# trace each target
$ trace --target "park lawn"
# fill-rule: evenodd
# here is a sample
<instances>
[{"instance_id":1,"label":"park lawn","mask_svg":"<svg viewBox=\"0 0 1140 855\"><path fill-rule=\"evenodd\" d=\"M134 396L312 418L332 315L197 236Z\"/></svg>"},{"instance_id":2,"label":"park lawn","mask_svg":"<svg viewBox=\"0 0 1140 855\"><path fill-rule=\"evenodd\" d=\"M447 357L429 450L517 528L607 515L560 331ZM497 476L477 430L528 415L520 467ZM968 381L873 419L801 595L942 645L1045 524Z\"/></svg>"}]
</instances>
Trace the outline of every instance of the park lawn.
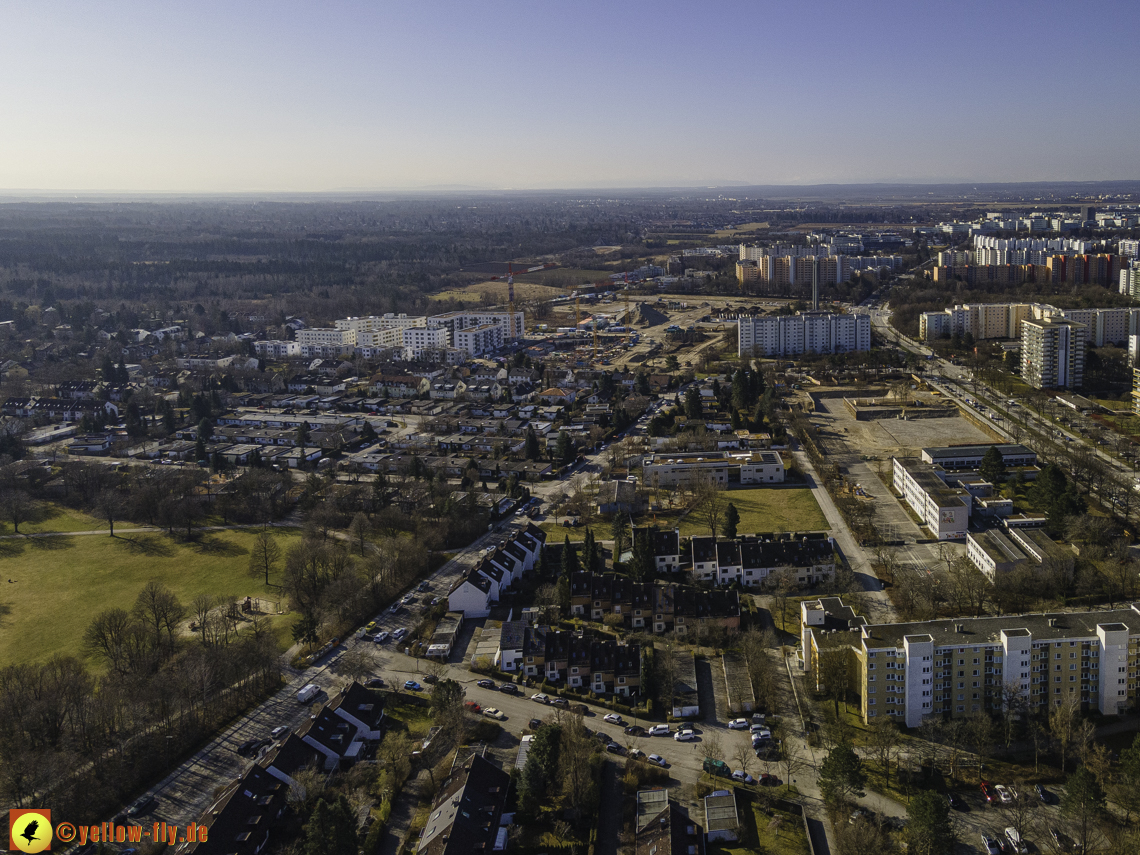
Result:
<instances>
[{"instance_id":1,"label":"park lawn","mask_svg":"<svg viewBox=\"0 0 1140 855\"><path fill-rule=\"evenodd\" d=\"M723 510L729 503L734 504L740 516L737 534L814 531L825 530L829 528L825 517L809 488L797 486L764 487L731 489L721 492L719 500L722 506L721 519L723 523ZM709 534L707 526L691 513L680 519L677 527L681 536L704 535Z\"/></svg>"},{"instance_id":2,"label":"park lawn","mask_svg":"<svg viewBox=\"0 0 1140 855\"><path fill-rule=\"evenodd\" d=\"M33 534L49 532L108 531L107 521L61 505L53 504L46 504L39 507L38 518L35 522L20 523L20 534ZM10 520L3 525L3 534L12 534L13 530ZM116 523L125 527L133 527L132 523Z\"/></svg>"},{"instance_id":3,"label":"park lawn","mask_svg":"<svg viewBox=\"0 0 1140 855\"><path fill-rule=\"evenodd\" d=\"M280 601L283 593L247 576L248 554L257 530L231 530L203 533L197 542L185 544L158 533L109 536L87 535L4 539L0 544L0 666L24 661L44 660L56 653L80 655L83 633L95 613L114 606L130 609L144 585L153 578L171 588L186 607L199 594L206 593L236 599L251 596ZM273 616L274 634L287 647L293 616ZM284 553L299 534L294 530L279 530L277 540Z\"/></svg>"}]
</instances>

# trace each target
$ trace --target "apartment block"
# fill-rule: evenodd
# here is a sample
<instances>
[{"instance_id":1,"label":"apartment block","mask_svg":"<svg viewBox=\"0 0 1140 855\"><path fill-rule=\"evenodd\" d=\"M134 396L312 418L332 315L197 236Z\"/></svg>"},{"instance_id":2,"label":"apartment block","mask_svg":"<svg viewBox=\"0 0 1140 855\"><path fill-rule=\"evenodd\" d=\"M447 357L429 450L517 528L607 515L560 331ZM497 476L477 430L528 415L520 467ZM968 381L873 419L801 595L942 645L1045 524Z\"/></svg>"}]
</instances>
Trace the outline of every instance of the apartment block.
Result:
<instances>
[{"instance_id":1,"label":"apartment block","mask_svg":"<svg viewBox=\"0 0 1140 855\"><path fill-rule=\"evenodd\" d=\"M917 727L930 715L958 717L1001 710L1008 692L1017 692L1036 714L1071 701L1086 710L1114 716L1135 706L1140 656L1140 603L1116 610L997 616L872 625L847 617L850 610L830 598L813 605L845 629L830 631L802 622L806 669L816 668L820 655L829 651L848 656L860 697L860 710L865 723L885 714L896 718L909 727ZM817 625L828 620L813 617Z\"/></svg>"},{"instance_id":2,"label":"apartment block","mask_svg":"<svg viewBox=\"0 0 1140 855\"><path fill-rule=\"evenodd\" d=\"M720 484L736 483L747 484L768 484L783 483L785 475L783 461L778 453L770 451L736 454L726 451L648 455L643 461L643 478L646 485L656 487L669 487L693 484L698 478L707 477Z\"/></svg>"},{"instance_id":3,"label":"apartment block","mask_svg":"<svg viewBox=\"0 0 1140 855\"><path fill-rule=\"evenodd\" d=\"M502 346L504 341L504 327L498 324L488 323L456 330L454 334L455 347L473 356L477 356Z\"/></svg>"},{"instance_id":4,"label":"apartment block","mask_svg":"<svg viewBox=\"0 0 1140 855\"><path fill-rule=\"evenodd\" d=\"M404 353L404 358L408 360L420 360L425 350L440 350L450 346L450 333L446 328L438 327L430 327L410 326L397 330L392 331L399 333Z\"/></svg>"},{"instance_id":5,"label":"apartment block","mask_svg":"<svg viewBox=\"0 0 1140 855\"><path fill-rule=\"evenodd\" d=\"M822 312L810 312L791 316L741 317L738 326L738 356L793 356L805 353L832 353L869 351L871 346L871 323L868 315L845 315Z\"/></svg>"},{"instance_id":6,"label":"apartment block","mask_svg":"<svg viewBox=\"0 0 1140 855\"><path fill-rule=\"evenodd\" d=\"M894 489L901 494L923 523L939 540L965 538L973 498L967 490L948 486L931 465L892 457Z\"/></svg>"},{"instance_id":7,"label":"apartment block","mask_svg":"<svg viewBox=\"0 0 1140 855\"><path fill-rule=\"evenodd\" d=\"M487 311L457 311L426 317L426 326L445 327L451 332L452 341L458 342L457 332L471 328L495 325L501 328L502 339L506 341L522 337L524 329L524 317L521 311L516 313ZM456 347L461 347L457 342Z\"/></svg>"},{"instance_id":8,"label":"apartment block","mask_svg":"<svg viewBox=\"0 0 1140 855\"><path fill-rule=\"evenodd\" d=\"M1083 383L1083 374L1088 326L1066 320L1027 320L1022 323L1021 358L1021 376L1024 381L1035 388L1079 388Z\"/></svg>"}]
</instances>

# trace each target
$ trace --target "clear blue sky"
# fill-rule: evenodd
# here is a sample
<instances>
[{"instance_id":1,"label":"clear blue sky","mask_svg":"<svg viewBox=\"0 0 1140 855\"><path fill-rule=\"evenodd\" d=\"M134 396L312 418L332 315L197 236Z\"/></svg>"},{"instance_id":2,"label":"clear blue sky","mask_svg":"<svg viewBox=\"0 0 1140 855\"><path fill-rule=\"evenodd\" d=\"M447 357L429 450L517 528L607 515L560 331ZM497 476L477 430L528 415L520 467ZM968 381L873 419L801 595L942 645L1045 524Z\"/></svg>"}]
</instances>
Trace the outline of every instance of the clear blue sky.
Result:
<instances>
[{"instance_id":1,"label":"clear blue sky","mask_svg":"<svg viewBox=\"0 0 1140 855\"><path fill-rule=\"evenodd\" d=\"M1140 1L1123 2L852 2L792 0L777 2L495 2L252 2L34 2L7 2L0 13L0 189L186 192L363 190L464 185L499 188L621 187L761 183L1136 179L1140 144L1136 54Z\"/></svg>"}]
</instances>

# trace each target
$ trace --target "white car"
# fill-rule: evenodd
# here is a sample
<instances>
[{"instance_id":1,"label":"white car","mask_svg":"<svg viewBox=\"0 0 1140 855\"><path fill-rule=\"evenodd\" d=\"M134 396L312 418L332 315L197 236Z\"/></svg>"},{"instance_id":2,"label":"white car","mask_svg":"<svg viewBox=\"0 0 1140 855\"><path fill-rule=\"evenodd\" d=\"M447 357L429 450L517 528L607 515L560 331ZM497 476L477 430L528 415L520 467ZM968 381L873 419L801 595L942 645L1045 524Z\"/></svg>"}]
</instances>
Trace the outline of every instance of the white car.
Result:
<instances>
[{"instance_id":1,"label":"white car","mask_svg":"<svg viewBox=\"0 0 1140 855\"><path fill-rule=\"evenodd\" d=\"M999 784L994 787L994 789L1001 803L1009 803L1013 801L1013 795L1009 789L1003 785Z\"/></svg>"},{"instance_id":2,"label":"white car","mask_svg":"<svg viewBox=\"0 0 1140 855\"><path fill-rule=\"evenodd\" d=\"M689 741L695 738L693 731L679 730L674 735L675 741Z\"/></svg>"},{"instance_id":3,"label":"white car","mask_svg":"<svg viewBox=\"0 0 1140 855\"><path fill-rule=\"evenodd\" d=\"M981 834L981 838L982 846L987 855L1001 855L1001 850L997 842L985 834Z\"/></svg>"},{"instance_id":4,"label":"white car","mask_svg":"<svg viewBox=\"0 0 1140 855\"><path fill-rule=\"evenodd\" d=\"M382 631L373 638L374 642L379 644L383 643L390 637L388 631Z\"/></svg>"},{"instance_id":5,"label":"white car","mask_svg":"<svg viewBox=\"0 0 1140 855\"><path fill-rule=\"evenodd\" d=\"M608 714L603 717L603 721L606 722L619 725L623 723L622 717L618 714Z\"/></svg>"},{"instance_id":6,"label":"white car","mask_svg":"<svg viewBox=\"0 0 1140 855\"><path fill-rule=\"evenodd\" d=\"M742 718L738 718L728 722L728 729L739 729L741 730L748 729L749 725L746 719Z\"/></svg>"},{"instance_id":7,"label":"white car","mask_svg":"<svg viewBox=\"0 0 1140 855\"><path fill-rule=\"evenodd\" d=\"M392 633L392 638L397 641L402 640L406 636L408 632L406 628L399 628Z\"/></svg>"},{"instance_id":8,"label":"white car","mask_svg":"<svg viewBox=\"0 0 1140 855\"><path fill-rule=\"evenodd\" d=\"M748 784L752 784L755 783L754 778L742 770L736 770L732 772L732 779Z\"/></svg>"},{"instance_id":9,"label":"white car","mask_svg":"<svg viewBox=\"0 0 1140 855\"><path fill-rule=\"evenodd\" d=\"M544 693L538 693L529 698L533 701L543 704L549 704L550 700L549 696Z\"/></svg>"},{"instance_id":10,"label":"white car","mask_svg":"<svg viewBox=\"0 0 1140 855\"><path fill-rule=\"evenodd\" d=\"M483 715L497 720L502 720L506 719L506 715L496 708L492 707L488 707L483 710Z\"/></svg>"},{"instance_id":11,"label":"white car","mask_svg":"<svg viewBox=\"0 0 1140 855\"><path fill-rule=\"evenodd\" d=\"M662 756L655 754L650 754L647 759L649 763L656 765L663 768L667 767L667 763Z\"/></svg>"},{"instance_id":12,"label":"white car","mask_svg":"<svg viewBox=\"0 0 1140 855\"><path fill-rule=\"evenodd\" d=\"M1005 834L1014 852L1020 854L1029 852L1026 845L1015 828L1008 826L1005 830Z\"/></svg>"},{"instance_id":13,"label":"white car","mask_svg":"<svg viewBox=\"0 0 1140 855\"><path fill-rule=\"evenodd\" d=\"M647 732L647 736L666 736L670 734L670 729L668 725L664 724L652 726Z\"/></svg>"}]
</instances>

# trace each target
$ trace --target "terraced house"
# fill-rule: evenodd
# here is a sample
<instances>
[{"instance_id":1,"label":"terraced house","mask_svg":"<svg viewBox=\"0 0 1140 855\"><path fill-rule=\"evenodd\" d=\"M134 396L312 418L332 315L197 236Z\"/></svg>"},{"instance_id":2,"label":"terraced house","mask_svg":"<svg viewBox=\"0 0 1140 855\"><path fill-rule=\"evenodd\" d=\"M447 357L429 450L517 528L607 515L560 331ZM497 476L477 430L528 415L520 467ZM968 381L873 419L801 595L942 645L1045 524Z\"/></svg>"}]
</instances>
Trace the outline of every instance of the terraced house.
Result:
<instances>
[{"instance_id":1,"label":"terraced house","mask_svg":"<svg viewBox=\"0 0 1140 855\"><path fill-rule=\"evenodd\" d=\"M1011 695L1021 696L1032 710L1042 710L1075 700L1082 708L1113 716L1136 705L1140 664L1140 603L1116 610L1016 615L871 625L854 616L838 597L803 604L801 612L806 670L817 669L821 655L845 655L849 660L864 722L886 714L900 719L909 727L919 726L925 716L957 717L1000 710Z\"/></svg>"},{"instance_id":2,"label":"terraced house","mask_svg":"<svg viewBox=\"0 0 1140 855\"><path fill-rule=\"evenodd\" d=\"M737 582L744 586L758 586L764 583L771 574L779 570L789 570L799 585L812 585L834 577L836 563L833 539L822 533L814 532L803 534L774 534L743 536L733 539L702 537L691 537L692 576L695 581L705 581L724 586Z\"/></svg>"},{"instance_id":3,"label":"terraced house","mask_svg":"<svg viewBox=\"0 0 1140 855\"><path fill-rule=\"evenodd\" d=\"M518 626L509 628L505 623L495 664L505 671L521 671L529 676L566 685L571 688L586 688L599 694L610 693L626 696L639 694L641 685L642 661L640 644L621 643L611 638L585 633L581 634L544 627Z\"/></svg>"},{"instance_id":4,"label":"terraced house","mask_svg":"<svg viewBox=\"0 0 1140 855\"><path fill-rule=\"evenodd\" d=\"M680 632L711 626L722 626L731 630L739 629L740 615L739 595L734 591L716 590L708 591L697 588L669 583L638 583L626 576L579 572L572 574L570 582L571 612L574 616L587 617L592 620L604 620L607 615L621 615L623 625L629 629L647 629L655 633Z\"/></svg>"}]
</instances>

